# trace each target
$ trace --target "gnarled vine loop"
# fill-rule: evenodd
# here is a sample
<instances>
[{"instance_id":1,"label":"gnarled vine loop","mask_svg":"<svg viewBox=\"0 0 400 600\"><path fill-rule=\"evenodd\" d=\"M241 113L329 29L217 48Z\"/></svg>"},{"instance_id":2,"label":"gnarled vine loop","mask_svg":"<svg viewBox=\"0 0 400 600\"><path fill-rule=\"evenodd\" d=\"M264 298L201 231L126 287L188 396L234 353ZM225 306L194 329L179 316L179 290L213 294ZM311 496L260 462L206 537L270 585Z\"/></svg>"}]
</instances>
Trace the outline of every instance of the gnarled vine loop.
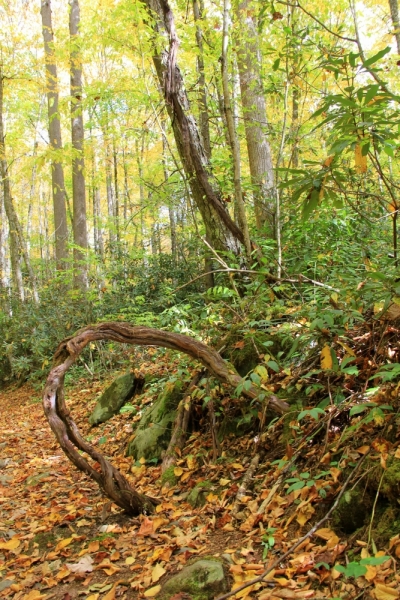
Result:
<instances>
[{"instance_id":1,"label":"gnarled vine loop","mask_svg":"<svg viewBox=\"0 0 400 600\"><path fill-rule=\"evenodd\" d=\"M221 381L236 387L241 383L242 379L232 367L228 365L214 349L188 336L141 326L133 326L128 323L107 322L86 327L77 332L74 336L67 338L60 343L54 355L54 365L49 374L43 394L43 406L49 424L64 452L75 466L97 482L108 497L127 512L134 515L144 512L152 512L157 501L141 494L134 490L126 478L93 447L83 438L65 403L64 392L64 376L88 343L98 340L107 340L134 345L165 347L183 352L200 361L208 370L213 375ZM282 413L288 410L287 404L271 394L268 407L277 412ZM253 387L243 393L252 398L257 397L258 390ZM90 462L86 456L91 458L94 463Z\"/></svg>"}]
</instances>

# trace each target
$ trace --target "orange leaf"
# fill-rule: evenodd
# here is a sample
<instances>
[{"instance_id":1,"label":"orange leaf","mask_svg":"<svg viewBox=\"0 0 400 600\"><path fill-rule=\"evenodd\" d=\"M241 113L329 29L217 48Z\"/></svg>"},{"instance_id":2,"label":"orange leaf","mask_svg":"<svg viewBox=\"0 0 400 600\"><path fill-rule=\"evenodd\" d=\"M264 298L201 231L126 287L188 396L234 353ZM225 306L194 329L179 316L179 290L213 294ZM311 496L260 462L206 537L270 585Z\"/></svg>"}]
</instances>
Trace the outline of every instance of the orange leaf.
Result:
<instances>
[{"instance_id":1,"label":"orange leaf","mask_svg":"<svg viewBox=\"0 0 400 600\"><path fill-rule=\"evenodd\" d=\"M394 600L399 598L399 592L395 589L389 587L383 584L379 583L377 583L375 587L375 595L377 599L378 600Z\"/></svg>"},{"instance_id":2,"label":"orange leaf","mask_svg":"<svg viewBox=\"0 0 400 600\"><path fill-rule=\"evenodd\" d=\"M0 549L7 550L15 550L20 545L20 541L18 538L14 537L13 538L9 540L10 541L4 543L0 543Z\"/></svg>"},{"instance_id":3,"label":"orange leaf","mask_svg":"<svg viewBox=\"0 0 400 600\"><path fill-rule=\"evenodd\" d=\"M144 517L137 535L141 535L146 536L152 534L154 531L153 525L153 521L147 517Z\"/></svg>"}]
</instances>

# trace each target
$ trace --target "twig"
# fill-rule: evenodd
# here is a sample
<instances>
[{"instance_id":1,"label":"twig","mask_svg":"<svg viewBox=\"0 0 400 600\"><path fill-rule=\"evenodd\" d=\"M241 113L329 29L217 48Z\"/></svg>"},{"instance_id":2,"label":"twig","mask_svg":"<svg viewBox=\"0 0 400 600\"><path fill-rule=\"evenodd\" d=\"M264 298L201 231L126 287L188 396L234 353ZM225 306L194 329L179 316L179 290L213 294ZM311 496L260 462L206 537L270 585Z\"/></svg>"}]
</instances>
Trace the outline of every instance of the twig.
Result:
<instances>
[{"instance_id":1,"label":"twig","mask_svg":"<svg viewBox=\"0 0 400 600\"><path fill-rule=\"evenodd\" d=\"M383 480L385 474L385 470L383 470L379 483L374 502L372 509L371 517L368 532L368 538L367 542L369 547L371 541L372 527L374 519L377 501L379 496L380 490Z\"/></svg>"},{"instance_id":2,"label":"twig","mask_svg":"<svg viewBox=\"0 0 400 600\"><path fill-rule=\"evenodd\" d=\"M267 575L274 569L298 547L306 540L313 535L330 516L336 508L348 485L353 477L359 469L369 452L363 455L344 483L333 505L322 519L317 523L302 537L287 550L282 556L277 558L260 576L248 581L237 588L223 595L219 596L216 600L224 600L251 586L264 580Z\"/></svg>"}]
</instances>

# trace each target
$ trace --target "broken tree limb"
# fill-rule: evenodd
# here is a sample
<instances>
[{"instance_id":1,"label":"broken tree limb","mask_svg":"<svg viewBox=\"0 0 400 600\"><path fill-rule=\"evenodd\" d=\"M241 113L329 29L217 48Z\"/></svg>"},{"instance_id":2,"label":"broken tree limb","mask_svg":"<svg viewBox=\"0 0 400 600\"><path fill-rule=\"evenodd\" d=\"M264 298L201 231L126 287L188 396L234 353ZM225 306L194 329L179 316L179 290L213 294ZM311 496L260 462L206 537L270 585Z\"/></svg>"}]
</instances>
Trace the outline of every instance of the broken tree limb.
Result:
<instances>
[{"instance_id":1,"label":"broken tree limb","mask_svg":"<svg viewBox=\"0 0 400 600\"><path fill-rule=\"evenodd\" d=\"M106 495L119 506L131 514L152 511L157 501L140 494L131 487L127 479L82 437L66 406L64 398L64 376L86 346L92 341L107 340L136 345L165 347L183 352L198 360L216 377L221 381L235 387L241 383L242 379L233 368L228 365L215 350L188 336L140 326L133 326L128 323L106 322L84 328L71 337L67 338L60 343L54 355L54 365L49 374L43 394L44 411L50 426L64 452L75 466L97 482ZM272 394L269 399L269 408L280 413L286 412L289 408L287 404ZM242 393L251 398L256 398L259 392L254 386ZM95 463L89 463L89 457Z\"/></svg>"}]
</instances>

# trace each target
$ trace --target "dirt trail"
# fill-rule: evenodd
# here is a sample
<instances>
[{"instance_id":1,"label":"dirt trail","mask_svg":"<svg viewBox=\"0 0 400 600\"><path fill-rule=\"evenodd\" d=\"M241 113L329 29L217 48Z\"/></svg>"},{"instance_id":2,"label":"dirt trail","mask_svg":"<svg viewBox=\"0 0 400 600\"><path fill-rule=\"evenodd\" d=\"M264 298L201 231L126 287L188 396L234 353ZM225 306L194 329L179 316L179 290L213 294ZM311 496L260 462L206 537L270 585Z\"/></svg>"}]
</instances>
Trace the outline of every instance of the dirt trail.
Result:
<instances>
[{"instance_id":1,"label":"dirt trail","mask_svg":"<svg viewBox=\"0 0 400 600\"><path fill-rule=\"evenodd\" d=\"M149 588L163 582L168 575L180 568L191 558L200 554L220 553L233 544L236 533L214 530L216 518L213 510L197 511L184 504L176 491L163 491L164 500L153 517L130 518L102 495L96 484L70 464L60 449L44 417L39 393L26 386L18 389L0 392L2 415L0 423L0 597L27 600L41 599L70 600L83 596L90 600L107 600L136 598ZM137 484L142 490L160 496L159 467L145 468ZM112 455L111 460L128 473L132 461ZM77 406L82 404L81 390L75 392ZM103 431L111 427L115 430L115 425L105 425ZM94 390L83 390L93 396Z\"/></svg>"}]
</instances>

